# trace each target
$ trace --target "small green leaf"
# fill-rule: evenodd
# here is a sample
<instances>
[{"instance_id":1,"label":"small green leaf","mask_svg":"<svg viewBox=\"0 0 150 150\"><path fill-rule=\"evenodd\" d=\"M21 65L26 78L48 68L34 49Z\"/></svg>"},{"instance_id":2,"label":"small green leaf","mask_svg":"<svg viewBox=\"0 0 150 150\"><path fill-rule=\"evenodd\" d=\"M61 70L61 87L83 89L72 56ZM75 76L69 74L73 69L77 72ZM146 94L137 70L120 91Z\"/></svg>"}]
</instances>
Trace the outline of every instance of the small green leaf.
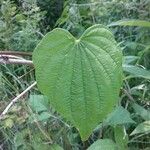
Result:
<instances>
[{"instance_id":1,"label":"small green leaf","mask_svg":"<svg viewBox=\"0 0 150 150\"><path fill-rule=\"evenodd\" d=\"M123 59L123 64L126 65L130 64L130 63L134 62L138 59L140 58L136 56L124 56Z\"/></svg>"},{"instance_id":2,"label":"small green leaf","mask_svg":"<svg viewBox=\"0 0 150 150\"><path fill-rule=\"evenodd\" d=\"M21 131L16 133L14 139L14 145L16 148L17 149L21 146L26 147L26 136L27 138L29 133L30 133L29 129L25 129L21 130Z\"/></svg>"},{"instance_id":3,"label":"small green leaf","mask_svg":"<svg viewBox=\"0 0 150 150\"><path fill-rule=\"evenodd\" d=\"M45 96L41 95L30 95L29 102L29 104L34 111L37 112L46 111L48 106L49 106L48 101L48 100Z\"/></svg>"},{"instance_id":4,"label":"small green leaf","mask_svg":"<svg viewBox=\"0 0 150 150\"><path fill-rule=\"evenodd\" d=\"M123 65L123 70L128 73L129 73L134 77L139 77L147 79L150 79L150 71L147 70L139 67L138 66L128 65Z\"/></svg>"},{"instance_id":5,"label":"small green leaf","mask_svg":"<svg viewBox=\"0 0 150 150\"><path fill-rule=\"evenodd\" d=\"M9 118L8 118L4 120L4 127L7 128L12 128L14 124L14 123L13 119Z\"/></svg>"},{"instance_id":6,"label":"small green leaf","mask_svg":"<svg viewBox=\"0 0 150 150\"><path fill-rule=\"evenodd\" d=\"M54 144L50 146L50 149L53 150L63 150L63 148L56 144Z\"/></svg>"},{"instance_id":7,"label":"small green leaf","mask_svg":"<svg viewBox=\"0 0 150 150\"><path fill-rule=\"evenodd\" d=\"M119 125L115 127L114 130L114 134L116 143L120 149L121 150L127 150L128 137L126 133L124 131L124 126L121 126Z\"/></svg>"},{"instance_id":8,"label":"small green leaf","mask_svg":"<svg viewBox=\"0 0 150 150\"><path fill-rule=\"evenodd\" d=\"M112 23L109 25L107 26L132 26L145 27L150 27L150 22L149 21L139 20L122 20Z\"/></svg>"},{"instance_id":9,"label":"small green leaf","mask_svg":"<svg viewBox=\"0 0 150 150\"><path fill-rule=\"evenodd\" d=\"M38 115L37 116L37 120L40 121L45 121L51 117L50 113L47 112L43 112Z\"/></svg>"},{"instance_id":10,"label":"small green leaf","mask_svg":"<svg viewBox=\"0 0 150 150\"><path fill-rule=\"evenodd\" d=\"M117 146L112 140L108 139L102 139L98 140L91 145L87 150L117 150Z\"/></svg>"},{"instance_id":11,"label":"small green leaf","mask_svg":"<svg viewBox=\"0 0 150 150\"><path fill-rule=\"evenodd\" d=\"M36 142L38 143L34 142L32 145L32 146L34 149L35 150L54 150L50 148L52 147L47 144L45 144L41 142ZM56 150L57 150L57 149L53 149ZM60 149L58 149L58 150L59 150Z\"/></svg>"},{"instance_id":12,"label":"small green leaf","mask_svg":"<svg viewBox=\"0 0 150 150\"><path fill-rule=\"evenodd\" d=\"M44 142L40 141L41 142L37 141L34 141L34 143L32 145L34 149L35 150L62 150L64 149L59 146L60 145L54 144L52 145L44 144Z\"/></svg>"},{"instance_id":13,"label":"small green leaf","mask_svg":"<svg viewBox=\"0 0 150 150\"><path fill-rule=\"evenodd\" d=\"M105 124L113 126L125 124L132 123L136 123L131 119L130 114L126 109L125 110L122 106L118 106L108 117L104 123Z\"/></svg>"},{"instance_id":14,"label":"small green leaf","mask_svg":"<svg viewBox=\"0 0 150 150\"><path fill-rule=\"evenodd\" d=\"M122 82L122 55L120 49L117 45L111 32L105 27L101 25L94 25L86 30L83 34L79 39L75 39L68 31L59 28L55 29L46 35L38 45L35 50L33 54L33 60L35 67L35 71L38 87L43 94L47 96L51 104L58 112L75 126L79 131L83 140L86 140L92 132L92 131L98 124L101 121L105 118L107 114L111 112L118 99L120 89Z\"/></svg>"},{"instance_id":15,"label":"small green leaf","mask_svg":"<svg viewBox=\"0 0 150 150\"><path fill-rule=\"evenodd\" d=\"M150 133L150 121L146 121L138 125L130 135L132 135L142 133Z\"/></svg>"},{"instance_id":16,"label":"small green leaf","mask_svg":"<svg viewBox=\"0 0 150 150\"><path fill-rule=\"evenodd\" d=\"M141 106L135 103L134 102L133 107L134 109L137 114L141 116L144 120L150 120L150 111L148 110L147 110Z\"/></svg>"}]
</instances>

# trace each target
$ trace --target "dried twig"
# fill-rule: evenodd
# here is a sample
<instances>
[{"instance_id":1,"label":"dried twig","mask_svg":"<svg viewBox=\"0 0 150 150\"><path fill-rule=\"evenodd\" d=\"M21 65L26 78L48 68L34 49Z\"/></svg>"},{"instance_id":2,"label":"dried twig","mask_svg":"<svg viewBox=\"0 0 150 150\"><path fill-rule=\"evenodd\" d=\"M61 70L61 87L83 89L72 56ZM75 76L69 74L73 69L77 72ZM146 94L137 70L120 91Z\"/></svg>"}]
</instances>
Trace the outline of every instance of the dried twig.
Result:
<instances>
[{"instance_id":1,"label":"dried twig","mask_svg":"<svg viewBox=\"0 0 150 150\"><path fill-rule=\"evenodd\" d=\"M134 98L129 94L127 90L123 89L122 89L125 94L129 99L131 102L135 102Z\"/></svg>"},{"instance_id":2,"label":"dried twig","mask_svg":"<svg viewBox=\"0 0 150 150\"><path fill-rule=\"evenodd\" d=\"M14 55L6 55L2 54L4 55L0 54L0 64L18 64L25 65L29 65L33 66L33 62L29 60L24 59L20 57L18 57Z\"/></svg>"},{"instance_id":3,"label":"dried twig","mask_svg":"<svg viewBox=\"0 0 150 150\"><path fill-rule=\"evenodd\" d=\"M23 56L32 56L32 53L30 52L24 52L14 51L10 51L2 50L4 51L0 51L0 55L3 55L1 54L6 55L10 55Z\"/></svg>"},{"instance_id":4,"label":"dried twig","mask_svg":"<svg viewBox=\"0 0 150 150\"><path fill-rule=\"evenodd\" d=\"M16 59L20 59L23 60L21 59L26 60L24 58L14 55L10 55L6 54L8 55L4 54L0 54L0 59L6 59L4 58L10 59L8 58Z\"/></svg>"},{"instance_id":5,"label":"dried twig","mask_svg":"<svg viewBox=\"0 0 150 150\"><path fill-rule=\"evenodd\" d=\"M8 111L14 103L15 103L25 94L34 87L37 83L38 82L35 82L31 85L25 90L16 97L9 103L5 109L1 114L0 116L0 120L6 115Z\"/></svg>"},{"instance_id":6,"label":"dried twig","mask_svg":"<svg viewBox=\"0 0 150 150\"><path fill-rule=\"evenodd\" d=\"M2 59L4 60L0 59L0 64L15 64L28 65L33 66L33 62L29 60L24 60L12 59L6 60Z\"/></svg>"}]
</instances>

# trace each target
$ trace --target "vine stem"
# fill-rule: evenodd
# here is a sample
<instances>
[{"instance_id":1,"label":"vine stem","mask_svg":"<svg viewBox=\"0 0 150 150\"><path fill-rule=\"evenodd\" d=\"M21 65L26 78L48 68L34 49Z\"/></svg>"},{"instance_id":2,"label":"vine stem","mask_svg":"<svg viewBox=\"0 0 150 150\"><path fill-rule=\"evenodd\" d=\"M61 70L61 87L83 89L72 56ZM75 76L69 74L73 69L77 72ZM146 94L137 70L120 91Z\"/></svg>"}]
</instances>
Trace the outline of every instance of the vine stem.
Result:
<instances>
[{"instance_id":1,"label":"vine stem","mask_svg":"<svg viewBox=\"0 0 150 150\"><path fill-rule=\"evenodd\" d=\"M1 55L0 53L0 64L18 64L25 65L29 65L33 66L33 62L29 60L23 59L23 58L12 55L7 55L5 54Z\"/></svg>"},{"instance_id":2,"label":"vine stem","mask_svg":"<svg viewBox=\"0 0 150 150\"><path fill-rule=\"evenodd\" d=\"M8 50L10 51L6 50L2 50L4 51L0 51L0 54L3 55L13 55L17 56L15 55L19 56L17 55L22 56L32 56L32 53L30 52L26 52L14 51Z\"/></svg>"},{"instance_id":3,"label":"vine stem","mask_svg":"<svg viewBox=\"0 0 150 150\"><path fill-rule=\"evenodd\" d=\"M26 89L12 100L7 106L1 114L0 116L0 120L6 115L8 111L14 103L15 103L25 94L37 84L36 80L33 84L32 84Z\"/></svg>"},{"instance_id":4,"label":"vine stem","mask_svg":"<svg viewBox=\"0 0 150 150\"><path fill-rule=\"evenodd\" d=\"M129 99L131 102L135 102L134 98L129 94L127 90L123 89L122 88L123 91Z\"/></svg>"}]
</instances>

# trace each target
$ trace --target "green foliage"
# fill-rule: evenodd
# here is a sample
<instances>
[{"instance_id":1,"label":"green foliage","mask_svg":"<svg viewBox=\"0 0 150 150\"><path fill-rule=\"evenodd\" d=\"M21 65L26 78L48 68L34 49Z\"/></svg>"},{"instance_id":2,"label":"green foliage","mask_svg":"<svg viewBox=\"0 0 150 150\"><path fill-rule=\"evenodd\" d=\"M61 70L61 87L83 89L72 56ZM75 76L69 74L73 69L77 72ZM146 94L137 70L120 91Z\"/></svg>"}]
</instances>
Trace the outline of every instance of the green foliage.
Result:
<instances>
[{"instance_id":1,"label":"green foliage","mask_svg":"<svg viewBox=\"0 0 150 150\"><path fill-rule=\"evenodd\" d=\"M102 139L98 140L91 145L88 149L89 150L111 150L109 149L113 150L117 150L117 146L112 140L108 139Z\"/></svg>"},{"instance_id":2,"label":"green foliage","mask_svg":"<svg viewBox=\"0 0 150 150\"><path fill-rule=\"evenodd\" d=\"M43 12L44 10L45 12L45 16L43 18L42 24L47 27L47 30L49 30L53 28L56 22L59 18L63 10L63 5L65 0L43 0L45 1L41 0L36 0L37 4Z\"/></svg>"},{"instance_id":3,"label":"green foliage","mask_svg":"<svg viewBox=\"0 0 150 150\"><path fill-rule=\"evenodd\" d=\"M48 111L48 109L49 105L48 100L45 96L41 95L30 95L29 102L29 106L31 107L34 112L29 118L29 122L33 123L35 121L47 121L51 116L51 115Z\"/></svg>"},{"instance_id":4,"label":"green foliage","mask_svg":"<svg viewBox=\"0 0 150 150\"><path fill-rule=\"evenodd\" d=\"M142 133L150 133L150 121L146 121L144 122L143 122L137 126L134 130L130 135L132 135Z\"/></svg>"},{"instance_id":5,"label":"green foliage","mask_svg":"<svg viewBox=\"0 0 150 150\"><path fill-rule=\"evenodd\" d=\"M26 138L30 131L27 129L23 130L23 131L16 134L14 138L14 143L16 144L13 146L17 149L21 148L21 149L25 150L23 149L28 149L29 147L29 145L27 145L26 141L27 143Z\"/></svg>"},{"instance_id":6,"label":"green foliage","mask_svg":"<svg viewBox=\"0 0 150 150\"><path fill-rule=\"evenodd\" d=\"M150 111L148 110L147 110L141 106L135 103L134 102L133 107L134 109L137 114L140 115L143 119L148 121L149 119L150 121Z\"/></svg>"},{"instance_id":7,"label":"green foliage","mask_svg":"<svg viewBox=\"0 0 150 150\"><path fill-rule=\"evenodd\" d=\"M125 132L125 128L122 126L116 126L114 130L114 134L116 143L119 149L126 150L127 149L128 137L126 133Z\"/></svg>"},{"instance_id":8,"label":"green foliage","mask_svg":"<svg viewBox=\"0 0 150 150\"><path fill-rule=\"evenodd\" d=\"M119 106L110 113L104 122L100 122L87 141L82 142L79 134L72 124L61 117L53 108L49 107L49 101L43 96L41 94L37 87L35 87L29 92L31 96L26 93L18 102L14 104L3 120L0 120L0 148L6 150L26 149L30 150L43 149L55 149L60 146L65 150L83 150L88 148L95 141L110 139L112 144L115 140L118 149L140 150L149 150L150 141L149 122L149 111L150 89L149 79L150 63L150 30L149 26L150 16L150 0L115 0L111 1L105 0L79 0L44 0L0 0L0 50L32 51L44 35L55 27L60 27L66 29L76 37L80 37L87 27L97 24L111 25L113 24L116 26L111 26L111 30L115 36L115 38L122 51L124 56L123 63L124 75L123 84L118 98L119 102ZM35 80L34 73L34 69L28 66L12 65L6 65L2 64L0 67L0 114L14 97L23 91ZM91 106L92 114L95 112L95 106ZM27 59L31 59L31 57L24 57ZM64 82L64 87L67 86ZM99 150L99 144L97 148Z\"/></svg>"},{"instance_id":9,"label":"green foliage","mask_svg":"<svg viewBox=\"0 0 150 150\"><path fill-rule=\"evenodd\" d=\"M42 95L30 95L29 101L29 105L30 105L33 111L38 112L46 111L48 106L48 102L47 98Z\"/></svg>"},{"instance_id":10,"label":"green foliage","mask_svg":"<svg viewBox=\"0 0 150 150\"><path fill-rule=\"evenodd\" d=\"M34 2L34 5L31 1L30 5L28 2L24 2L19 8L13 1L8 0L6 1L2 0L1 2L0 0L0 48L2 49L6 49L22 51L30 51L34 49L39 40L41 35L39 27L39 23L41 20L44 13L39 11L41 10L39 8Z\"/></svg>"},{"instance_id":11,"label":"green foliage","mask_svg":"<svg viewBox=\"0 0 150 150\"><path fill-rule=\"evenodd\" d=\"M123 65L123 70L128 73L130 73L131 77L135 77L133 78L138 77L139 77L147 79L150 79L150 71L147 70L139 67L138 66L128 65Z\"/></svg>"},{"instance_id":12,"label":"green foliage","mask_svg":"<svg viewBox=\"0 0 150 150\"><path fill-rule=\"evenodd\" d=\"M101 1L97 0L85 0L81 1L73 0L68 0L66 1L70 4L68 5L64 5L64 9L69 11L64 11L63 15L61 16L59 20L58 25L62 26L67 29L74 31L78 30L81 31L87 27L88 27L96 23L106 24L104 25L110 24L119 20L126 19L130 19L135 20L139 19L148 21L149 19L150 12L149 11L150 2L146 0L141 1L143 2L137 0L133 1L125 0L115 0L111 1L105 0ZM122 32L119 28L116 33L118 33ZM129 30L125 31L124 29L123 32L127 33L129 33ZM122 35L118 36L116 38L120 38Z\"/></svg>"},{"instance_id":13,"label":"green foliage","mask_svg":"<svg viewBox=\"0 0 150 150\"><path fill-rule=\"evenodd\" d=\"M150 27L150 22L142 20L121 20L110 24L109 26L119 26L117 25L122 26L133 26L146 27Z\"/></svg>"},{"instance_id":14,"label":"green foliage","mask_svg":"<svg viewBox=\"0 0 150 150\"><path fill-rule=\"evenodd\" d=\"M50 147L51 149L52 150L63 150L63 148L62 148L58 145L55 144ZM41 146L41 148L42 148L42 147Z\"/></svg>"},{"instance_id":15,"label":"green foliage","mask_svg":"<svg viewBox=\"0 0 150 150\"><path fill-rule=\"evenodd\" d=\"M134 62L140 58L137 56L124 56L123 59L124 57L123 61L123 65L128 65Z\"/></svg>"},{"instance_id":16,"label":"green foliage","mask_svg":"<svg viewBox=\"0 0 150 150\"><path fill-rule=\"evenodd\" d=\"M136 123L131 119L130 114L126 109L125 110L122 106L118 106L108 117L105 122L105 124L107 124L116 127L114 126L120 125L132 123Z\"/></svg>"},{"instance_id":17,"label":"green foliage","mask_svg":"<svg viewBox=\"0 0 150 150\"><path fill-rule=\"evenodd\" d=\"M14 149L21 150L34 150L32 149L37 150L42 150L40 149L45 150L63 150L59 145L55 144L47 145L49 144L44 144L42 141L41 135L37 133L35 134L34 132L32 139L33 137L33 141L29 144L28 139L29 134L30 136L30 131L29 129L25 129L20 132L16 133L15 137L14 138Z\"/></svg>"},{"instance_id":18,"label":"green foliage","mask_svg":"<svg viewBox=\"0 0 150 150\"><path fill-rule=\"evenodd\" d=\"M38 86L42 93L46 95L49 98L50 102L58 112L74 124L78 128L80 133L83 140L86 140L92 132L98 123L104 119L108 113L112 111L113 108L117 101L120 88L121 84L122 74L121 64L122 58L121 53L110 31L101 25L96 25L87 29L79 39L75 39L70 33L62 29L56 29L47 34L42 40L35 50L33 56L34 66L35 64L36 77L38 84Z\"/></svg>"}]
</instances>

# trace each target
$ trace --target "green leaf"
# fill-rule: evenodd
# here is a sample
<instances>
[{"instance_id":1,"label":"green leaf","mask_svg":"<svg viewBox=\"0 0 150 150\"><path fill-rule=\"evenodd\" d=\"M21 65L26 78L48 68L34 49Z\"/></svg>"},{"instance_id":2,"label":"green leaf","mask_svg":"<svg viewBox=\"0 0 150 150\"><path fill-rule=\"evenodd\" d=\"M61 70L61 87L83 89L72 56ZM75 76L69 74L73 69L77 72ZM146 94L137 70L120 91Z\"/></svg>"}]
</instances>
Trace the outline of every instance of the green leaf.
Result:
<instances>
[{"instance_id":1,"label":"green leaf","mask_svg":"<svg viewBox=\"0 0 150 150\"><path fill-rule=\"evenodd\" d=\"M123 64L126 65L127 65L134 62L138 59L140 58L137 56L124 56L123 59Z\"/></svg>"},{"instance_id":2,"label":"green leaf","mask_svg":"<svg viewBox=\"0 0 150 150\"><path fill-rule=\"evenodd\" d=\"M113 126L125 124L132 123L136 123L131 119L130 114L126 109L125 110L122 106L118 106L108 117L104 123L105 124Z\"/></svg>"},{"instance_id":3,"label":"green leaf","mask_svg":"<svg viewBox=\"0 0 150 150\"><path fill-rule=\"evenodd\" d=\"M139 20L122 20L112 23L109 25L107 26L132 26L145 27L150 27L150 22L149 21Z\"/></svg>"},{"instance_id":4,"label":"green leaf","mask_svg":"<svg viewBox=\"0 0 150 150\"><path fill-rule=\"evenodd\" d=\"M147 110L141 106L135 103L134 102L133 107L134 109L137 114L141 116L144 120L150 120L150 111L148 110Z\"/></svg>"},{"instance_id":5,"label":"green leaf","mask_svg":"<svg viewBox=\"0 0 150 150\"><path fill-rule=\"evenodd\" d=\"M37 142L39 141L36 142L32 145L34 149L35 150L62 150L64 149L59 146L60 145L55 144L51 145L45 144L41 142Z\"/></svg>"},{"instance_id":6,"label":"green leaf","mask_svg":"<svg viewBox=\"0 0 150 150\"><path fill-rule=\"evenodd\" d=\"M50 113L47 112L43 112L38 115L37 116L37 120L40 121L45 121L51 117Z\"/></svg>"},{"instance_id":7,"label":"green leaf","mask_svg":"<svg viewBox=\"0 0 150 150\"><path fill-rule=\"evenodd\" d=\"M147 79L150 79L150 71L147 70L139 67L138 66L128 65L123 65L123 70L128 73L129 73L134 77L139 77Z\"/></svg>"},{"instance_id":8,"label":"green leaf","mask_svg":"<svg viewBox=\"0 0 150 150\"><path fill-rule=\"evenodd\" d=\"M46 111L49 104L48 105L48 100L45 96L41 95L30 95L29 102L29 104L31 107L35 112L39 112Z\"/></svg>"},{"instance_id":9,"label":"green leaf","mask_svg":"<svg viewBox=\"0 0 150 150\"><path fill-rule=\"evenodd\" d=\"M56 144L52 144L54 145L51 145L50 149L53 150L63 150L63 148Z\"/></svg>"},{"instance_id":10,"label":"green leaf","mask_svg":"<svg viewBox=\"0 0 150 150\"><path fill-rule=\"evenodd\" d=\"M14 124L14 123L13 119L9 118L7 118L6 120L5 118L4 124L4 128L12 128Z\"/></svg>"},{"instance_id":11,"label":"green leaf","mask_svg":"<svg viewBox=\"0 0 150 150\"><path fill-rule=\"evenodd\" d=\"M128 137L126 133L124 131L124 126L121 126L119 125L115 127L114 130L114 134L115 140L120 150L127 150Z\"/></svg>"},{"instance_id":12,"label":"green leaf","mask_svg":"<svg viewBox=\"0 0 150 150\"><path fill-rule=\"evenodd\" d=\"M142 133L146 133L144 132L149 133L150 133L150 121L146 121L138 125L130 135L131 135Z\"/></svg>"},{"instance_id":13,"label":"green leaf","mask_svg":"<svg viewBox=\"0 0 150 150\"><path fill-rule=\"evenodd\" d=\"M26 138L30 132L28 129L25 129L21 130L21 131L16 133L14 139L14 145L17 150L20 146L26 147Z\"/></svg>"},{"instance_id":14,"label":"green leaf","mask_svg":"<svg viewBox=\"0 0 150 150\"><path fill-rule=\"evenodd\" d=\"M34 150L54 150L50 148L52 147L47 144L39 143L40 142L36 143L36 141L33 145L32 143L32 148L33 146ZM60 150L58 149L53 149L56 150Z\"/></svg>"},{"instance_id":15,"label":"green leaf","mask_svg":"<svg viewBox=\"0 0 150 150\"><path fill-rule=\"evenodd\" d=\"M87 150L117 150L117 146L112 140L108 139L102 139L98 140L91 145Z\"/></svg>"},{"instance_id":16,"label":"green leaf","mask_svg":"<svg viewBox=\"0 0 150 150\"><path fill-rule=\"evenodd\" d=\"M52 106L65 118L71 122L79 131L83 140L86 140L92 132L92 131L98 124L101 121L105 118L107 114L111 112L118 99L119 92L122 81L122 56L121 52L116 43L112 34L108 29L101 25L94 25L86 30L83 34L79 39L75 39L68 31L59 28L55 29L46 35L38 45L35 50L33 54L33 60L35 67L35 71L38 87L42 93L48 97Z\"/></svg>"}]
</instances>

